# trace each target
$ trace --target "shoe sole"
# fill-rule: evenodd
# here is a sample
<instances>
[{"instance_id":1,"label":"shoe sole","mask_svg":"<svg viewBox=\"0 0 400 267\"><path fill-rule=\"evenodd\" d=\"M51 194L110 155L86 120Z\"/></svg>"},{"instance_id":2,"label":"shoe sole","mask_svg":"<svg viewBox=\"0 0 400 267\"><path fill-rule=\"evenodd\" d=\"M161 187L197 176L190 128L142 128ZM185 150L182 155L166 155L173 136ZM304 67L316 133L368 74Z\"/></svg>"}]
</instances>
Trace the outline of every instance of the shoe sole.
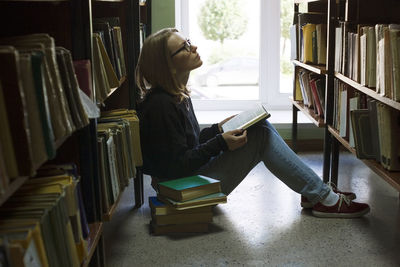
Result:
<instances>
[{"instance_id":1,"label":"shoe sole","mask_svg":"<svg viewBox=\"0 0 400 267\"><path fill-rule=\"evenodd\" d=\"M312 209L312 213L315 217L324 218L357 218L369 213L370 209L369 207L361 211L354 213L333 213L321 212L313 210Z\"/></svg>"},{"instance_id":2,"label":"shoe sole","mask_svg":"<svg viewBox=\"0 0 400 267\"><path fill-rule=\"evenodd\" d=\"M313 208L313 204L310 202L301 202L301 207L307 209Z\"/></svg>"}]
</instances>

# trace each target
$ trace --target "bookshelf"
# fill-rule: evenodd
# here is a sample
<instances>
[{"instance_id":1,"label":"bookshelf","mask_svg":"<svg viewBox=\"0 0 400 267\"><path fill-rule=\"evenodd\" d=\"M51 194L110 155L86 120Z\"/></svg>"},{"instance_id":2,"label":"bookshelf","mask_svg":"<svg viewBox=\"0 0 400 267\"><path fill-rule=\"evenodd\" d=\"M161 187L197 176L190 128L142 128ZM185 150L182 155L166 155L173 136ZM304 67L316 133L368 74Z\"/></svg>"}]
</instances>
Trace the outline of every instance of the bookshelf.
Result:
<instances>
[{"instance_id":1,"label":"bookshelf","mask_svg":"<svg viewBox=\"0 0 400 267\"><path fill-rule=\"evenodd\" d=\"M304 40L298 36L303 36L303 26L309 22L318 25L329 24L326 18L329 11L329 5L327 0L294 0L294 19L291 31L292 47L295 50L294 55L292 50L292 62L294 67L293 88L293 96L289 97L292 107L292 149L297 153L298 112L302 112L315 126L320 128L325 127L325 118L324 113L317 109L315 100L320 103L320 109L327 109L322 100L326 96L319 94L318 96L311 94L311 79L321 79L320 85L325 84L328 79L328 62L325 62L321 59L317 60L315 54L310 62L307 58L304 48ZM308 11L303 13L317 13L322 14L320 18L310 18L306 17L299 21L300 7ZM325 27L318 33L329 41L329 33ZM321 48L326 48L326 55L330 48L325 44L321 38L321 42L317 45ZM319 89L326 95L326 88ZM305 79L303 76L308 75L311 78ZM324 54L319 54L319 57L324 58ZM316 47L316 43L312 44Z\"/></svg>"},{"instance_id":2,"label":"bookshelf","mask_svg":"<svg viewBox=\"0 0 400 267\"><path fill-rule=\"evenodd\" d=\"M323 178L324 182L331 181L337 184L338 179L339 145L357 157L358 153L356 146L349 135L349 131L352 131L350 109L370 109L371 101L385 107L396 114L400 111L400 102L394 98L395 88L390 89L392 93L383 90L382 84L378 89L374 81L372 85L365 80L361 81L361 71L365 72L366 65L362 69L361 57L362 53L360 40L362 35L366 35L366 26L373 27L375 35L378 24L400 24L400 2L393 0L378 1L368 0L364 1L350 0L334 0L320 1L294 0L294 14L298 13L300 4L308 6L308 12L321 12L327 14L327 37L326 66L305 63L297 58L293 60L296 75L299 69L304 69L312 73L325 75L325 113L321 122L312 110L308 108L302 103L296 100L296 76L293 83L293 96L290 100L293 106L293 133L294 149L296 149L297 129L297 111L303 112L317 127L324 127L324 149ZM400 192L400 171L389 171L387 166L374 159L360 158L366 165L394 188ZM380 131L388 131L381 122L371 118L370 123L374 121L379 125ZM349 92L349 96L344 94L347 99L347 104L343 104L344 100L340 100L342 90ZM386 68L383 72L376 72L376 79L388 79L381 76L388 73ZM348 102L352 97L356 106L350 107ZM346 123L345 132L338 129ZM373 75L369 74L362 79L370 79ZM393 125L397 125L394 119L389 119ZM375 59L378 55L372 54ZM392 82L392 86L397 83Z\"/></svg>"},{"instance_id":3,"label":"bookshelf","mask_svg":"<svg viewBox=\"0 0 400 267\"><path fill-rule=\"evenodd\" d=\"M383 24L400 23L400 18L399 14L400 8L398 1L393 1L389 0L380 2L372 1L366 1L361 4L357 1L349 0L343 1L345 7L336 14L337 21L344 21L345 26L350 29L344 31L343 36L353 32L357 34L356 38L360 39L361 33L355 30L356 25L367 26L372 26L376 31L376 24ZM362 70L358 69L355 75L348 71L345 66L339 71L335 67L334 78L341 83L349 87L359 95L364 96L369 99L373 99L383 104L393 110L400 111L400 103L378 91L376 83L369 87L365 85L361 84L361 74ZM336 128L330 125L328 129L332 137L331 150L332 161L330 166L331 180L337 183L338 177L338 167L339 151L338 146L341 145L357 157L357 148L351 145L348 138L340 135ZM382 166L383 165L374 159L360 159L372 170L399 192L400 190L400 173L397 171L389 171ZM361 53L358 49L349 51L348 58L355 56L357 61L353 60L350 65L347 61L347 68L361 68ZM329 101L334 102L336 97L332 94ZM376 74L376 79L380 79L382 72ZM376 59L378 52L372 55ZM378 122L379 127L386 127ZM360 42L354 45L360 47ZM335 123L334 119L331 123ZM355 25L352 30L352 25ZM385 76L387 71L385 69Z\"/></svg>"},{"instance_id":4,"label":"bookshelf","mask_svg":"<svg viewBox=\"0 0 400 267\"><path fill-rule=\"evenodd\" d=\"M4 27L0 35L0 39L29 34L45 33L54 38L56 47L63 47L70 51L73 60L90 60L92 68L88 69L91 75L89 83L98 86L95 76L95 70L93 65L94 55L94 45L92 37L94 20L98 18L111 17L118 17L123 44L123 52L126 65L126 74L119 77L117 86L111 88L101 103L96 100L96 91L93 87L91 100L96 104L101 111L107 111L115 109L135 109L137 95L134 74L134 70L140 50L139 43L140 33L139 10L142 9L149 13L150 5L146 7L146 3L138 0L9 0L0 2L0 21ZM55 158L36 162L33 166L33 171L37 171L45 164L54 164L73 163L77 166L77 170L80 178L79 184L82 191L84 207L84 213L88 220L89 235L87 239L87 253L81 262L81 266L105 266L105 258L104 253L105 245L102 237L104 222L111 220L120 200L123 188L119 192L118 196L108 210L104 210L102 202L102 192L101 188L98 143L98 118L90 118L85 126L77 127L54 141ZM21 175L13 178L0 196L0 208L31 180L28 176ZM135 204L138 208L143 202L143 177L139 167L134 178ZM0 169L0 175L4 174Z\"/></svg>"}]
</instances>

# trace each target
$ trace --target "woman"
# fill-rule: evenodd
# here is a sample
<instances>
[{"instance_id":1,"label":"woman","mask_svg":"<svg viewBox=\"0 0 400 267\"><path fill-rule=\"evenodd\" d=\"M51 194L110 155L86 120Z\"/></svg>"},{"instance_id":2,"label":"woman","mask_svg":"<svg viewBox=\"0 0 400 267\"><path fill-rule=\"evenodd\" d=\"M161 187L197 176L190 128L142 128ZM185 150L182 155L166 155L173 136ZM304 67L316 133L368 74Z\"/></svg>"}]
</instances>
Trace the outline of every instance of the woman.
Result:
<instances>
[{"instance_id":1,"label":"woman","mask_svg":"<svg viewBox=\"0 0 400 267\"><path fill-rule=\"evenodd\" d=\"M298 157L286 144L272 125L267 121L263 121L244 131L238 130L223 132L221 127L230 117L201 131L193 110L189 91L186 85L191 71L201 66L202 62L195 46L175 29L167 28L151 35L144 42L136 70L136 82L141 91L141 102L138 110L140 118L140 133L144 164L143 168L145 173L162 180L174 179L190 175L200 174L220 180L222 189L225 194L229 194L260 161L277 177L293 190L302 195L302 206L311 208L314 215L320 217L331 217L350 218L362 216L370 211L367 204L353 202L355 195L350 192L341 192L323 183L316 173L301 161Z\"/></svg>"}]
</instances>

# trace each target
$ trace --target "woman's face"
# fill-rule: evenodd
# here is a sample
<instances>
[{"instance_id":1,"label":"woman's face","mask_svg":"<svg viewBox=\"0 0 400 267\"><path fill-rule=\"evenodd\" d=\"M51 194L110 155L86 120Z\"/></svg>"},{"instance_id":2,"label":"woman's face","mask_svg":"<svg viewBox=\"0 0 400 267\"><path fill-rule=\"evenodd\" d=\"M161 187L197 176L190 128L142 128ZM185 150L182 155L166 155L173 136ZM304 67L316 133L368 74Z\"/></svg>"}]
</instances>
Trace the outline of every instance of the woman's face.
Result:
<instances>
[{"instance_id":1,"label":"woman's face","mask_svg":"<svg viewBox=\"0 0 400 267\"><path fill-rule=\"evenodd\" d=\"M167 44L169 49L172 62L177 72L187 72L197 68L201 66L203 62L202 61L199 54L197 52L197 46L191 45L189 40L185 38L179 33L175 32L169 37Z\"/></svg>"}]
</instances>

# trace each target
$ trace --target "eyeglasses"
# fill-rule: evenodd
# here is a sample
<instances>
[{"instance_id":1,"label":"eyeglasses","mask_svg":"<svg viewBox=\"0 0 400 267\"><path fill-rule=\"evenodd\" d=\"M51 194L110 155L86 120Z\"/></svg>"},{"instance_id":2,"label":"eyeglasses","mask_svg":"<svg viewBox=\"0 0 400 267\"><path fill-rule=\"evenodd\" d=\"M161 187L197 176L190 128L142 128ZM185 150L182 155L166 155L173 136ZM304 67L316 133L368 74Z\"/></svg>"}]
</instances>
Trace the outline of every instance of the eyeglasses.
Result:
<instances>
[{"instance_id":1,"label":"eyeglasses","mask_svg":"<svg viewBox=\"0 0 400 267\"><path fill-rule=\"evenodd\" d=\"M184 45L171 55L171 57L173 57L180 52L184 50L187 50L185 51L191 52L192 49L190 40L188 39L187 38L184 44Z\"/></svg>"}]
</instances>

